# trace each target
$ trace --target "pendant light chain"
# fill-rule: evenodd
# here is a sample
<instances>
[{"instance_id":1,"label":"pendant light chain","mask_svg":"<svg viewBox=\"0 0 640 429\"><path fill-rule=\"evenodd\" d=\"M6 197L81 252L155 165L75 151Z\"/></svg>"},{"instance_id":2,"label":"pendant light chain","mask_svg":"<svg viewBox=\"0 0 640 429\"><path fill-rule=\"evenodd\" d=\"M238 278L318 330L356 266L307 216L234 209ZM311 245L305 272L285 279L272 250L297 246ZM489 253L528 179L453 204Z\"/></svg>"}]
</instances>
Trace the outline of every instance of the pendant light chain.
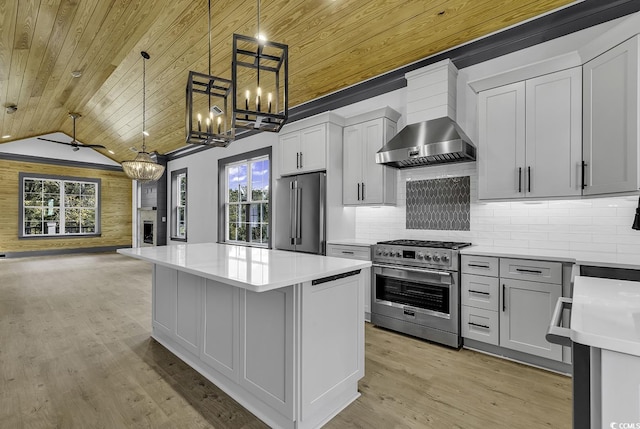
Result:
<instances>
[{"instance_id":1,"label":"pendant light chain","mask_svg":"<svg viewBox=\"0 0 640 429\"><path fill-rule=\"evenodd\" d=\"M212 39L211 34L211 0L208 0L208 30L209 34L208 45L208 72L210 76L211 74L211 43Z\"/></svg>"},{"instance_id":2,"label":"pendant light chain","mask_svg":"<svg viewBox=\"0 0 640 429\"><path fill-rule=\"evenodd\" d=\"M260 46L261 40L260 41L261 36L260 31L260 0L257 0L257 38L258 42L257 57L257 84L258 92L260 89L260 62L261 50Z\"/></svg>"},{"instance_id":3,"label":"pendant light chain","mask_svg":"<svg viewBox=\"0 0 640 429\"><path fill-rule=\"evenodd\" d=\"M146 143L145 139L146 135L146 79L146 59L144 53L142 54L143 58L143 139L142 152L146 152Z\"/></svg>"}]
</instances>

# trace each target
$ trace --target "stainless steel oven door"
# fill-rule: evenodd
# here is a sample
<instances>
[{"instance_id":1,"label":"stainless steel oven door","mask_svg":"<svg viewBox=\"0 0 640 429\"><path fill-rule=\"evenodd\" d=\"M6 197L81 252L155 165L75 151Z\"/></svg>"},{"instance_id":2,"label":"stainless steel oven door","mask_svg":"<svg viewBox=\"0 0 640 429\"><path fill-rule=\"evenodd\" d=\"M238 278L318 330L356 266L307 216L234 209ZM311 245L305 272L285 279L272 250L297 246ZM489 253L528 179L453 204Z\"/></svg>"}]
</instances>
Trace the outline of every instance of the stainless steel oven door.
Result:
<instances>
[{"instance_id":1,"label":"stainless steel oven door","mask_svg":"<svg viewBox=\"0 0 640 429\"><path fill-rule=\"evenodd\" d=\"M459 330L459 286L457 282L457 273L453 272L373 264L372 312L385 316L457 334Z\"/></svg>"}]
</instances>

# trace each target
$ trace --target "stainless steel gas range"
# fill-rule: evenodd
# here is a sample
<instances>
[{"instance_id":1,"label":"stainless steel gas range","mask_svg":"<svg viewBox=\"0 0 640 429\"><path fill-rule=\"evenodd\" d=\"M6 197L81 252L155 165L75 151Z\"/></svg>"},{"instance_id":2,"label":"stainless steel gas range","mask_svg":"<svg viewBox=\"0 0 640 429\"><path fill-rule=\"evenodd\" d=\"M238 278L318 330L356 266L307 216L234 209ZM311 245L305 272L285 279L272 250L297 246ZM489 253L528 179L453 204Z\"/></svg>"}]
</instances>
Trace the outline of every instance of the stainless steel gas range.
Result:
<instances>
[{"instance_id":1,"label":"stainless steel gas range","mask_svg":"<svg viewBox=\"0 0 640 429\"><path fill-rule=\"evenodd\" d=\"M469 246L472 243L410 240L396 240L377 243L374 247L371 320L373 324L456 348L461 347L460 322L460 264L459 249Z\"/></svg>"}]
</instances>

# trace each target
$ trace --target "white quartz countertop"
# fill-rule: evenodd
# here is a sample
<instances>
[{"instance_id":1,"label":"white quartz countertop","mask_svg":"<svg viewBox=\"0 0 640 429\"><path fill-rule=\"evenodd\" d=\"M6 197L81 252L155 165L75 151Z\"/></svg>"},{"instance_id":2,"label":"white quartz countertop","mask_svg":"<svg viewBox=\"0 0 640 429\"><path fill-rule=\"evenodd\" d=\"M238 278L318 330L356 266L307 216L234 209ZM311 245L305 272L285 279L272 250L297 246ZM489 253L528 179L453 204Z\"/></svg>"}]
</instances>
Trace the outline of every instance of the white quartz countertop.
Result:
<instances>
[{"instance_id":1,"label":"white quartz countertop","mask_svg":"<svg viewBox=\"0 0 640 429\"><path fill-rule=\"evenodd\" d=\"M571 331L570 336L574 342L604 349L640 356L640 282L628 281L576 276L574 282L574 287L570 326Z\"/></svg>"},{"instance_id":2,"label":"white quartz countertop","mask_svg":"<svg viewBox=\"0 0 640 429\"><path fill-rule=\"evenodd\" d=\"M577 251L534 249L492 246L474 245L460 250L461 254L484 256L506 257L511 258L553 261L572 263L580 265L633 269L640 270L640 261L636 255L613 254L602 252L589 252Z\"/></svg>"},{"instance_id":3,"label":"white quartz countertop","mask_svg":"<svg viewBox=\"0 0 640 429\"><path fill-rule=\"evenodd\" d=\"M276 250L212 243L199 243L123 249L118 249L118 253L175 269L256 292L262 292L351 271L370 267L372 262Z\"/></svg>"}]
</instances>

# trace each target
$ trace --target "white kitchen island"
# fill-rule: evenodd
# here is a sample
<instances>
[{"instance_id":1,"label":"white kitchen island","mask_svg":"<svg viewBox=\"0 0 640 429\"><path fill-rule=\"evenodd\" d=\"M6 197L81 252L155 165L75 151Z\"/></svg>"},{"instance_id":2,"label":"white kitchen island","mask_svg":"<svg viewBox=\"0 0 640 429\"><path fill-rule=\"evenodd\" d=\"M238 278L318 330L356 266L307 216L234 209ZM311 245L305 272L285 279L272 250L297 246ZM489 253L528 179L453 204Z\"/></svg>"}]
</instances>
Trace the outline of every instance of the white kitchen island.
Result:
<instances>
[{"instance_id":1,"label":"white kitchen island","mask_svg":"<svg viewBox=\"0 0 640 429\"><path fill-rule=\"evenodd\" d=\"M369 275L371 262L222 244L202 243L126 249L119 249L119 253L153 263L152 337L197 371L206 377L271 427L286 428L315 428L323 425L359 396L357 382L364 374L364 278Z\"/></svg>"}]
</instances>

